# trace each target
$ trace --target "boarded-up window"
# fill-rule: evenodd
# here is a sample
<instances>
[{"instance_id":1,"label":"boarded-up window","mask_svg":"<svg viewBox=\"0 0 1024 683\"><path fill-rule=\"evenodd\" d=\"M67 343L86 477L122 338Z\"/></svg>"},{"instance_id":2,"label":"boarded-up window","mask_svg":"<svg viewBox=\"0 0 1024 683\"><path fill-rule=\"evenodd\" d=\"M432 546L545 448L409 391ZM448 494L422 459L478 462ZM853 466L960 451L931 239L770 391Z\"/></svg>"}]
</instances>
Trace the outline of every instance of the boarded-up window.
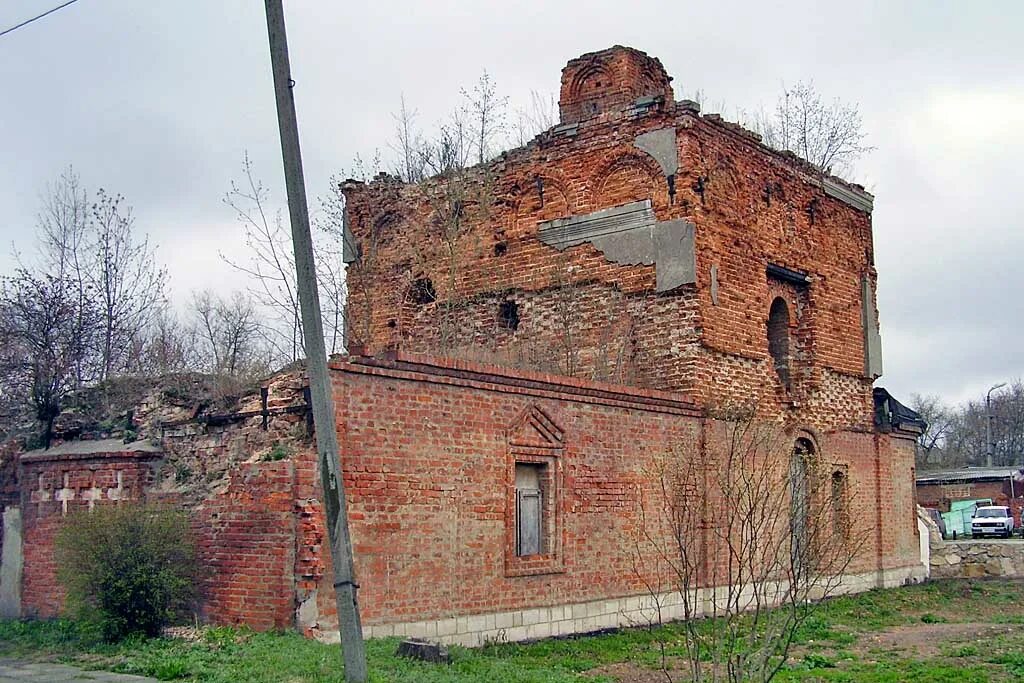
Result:
<instances>
[{"instance_id":1,"label":"boarded-up window","mask_svg":"<svg viewBox=\"0 0 1024 683\"><path fill-rule=\"evenodd\" d=\"M544 546L543 529L543 512L544 506L542 486L544 465L539 464L517 463L515 467L516 493L516 556L526 556L542 554Z\"/></svg>"},{"instance_id":2,"label":"boarded-up window","mask_svg":"<svg viewBox=\"0 0 1024 683\"><path fill-rule=\"evenodd\" d=\"M809 476L815 453L814 445L807 439L801 438L796 441L790 465L790 495L791 565L794 571L799 572L807 571L810 567L811 556L813 551L810 545L811 497Z\"/></svg>"}]
</instances>

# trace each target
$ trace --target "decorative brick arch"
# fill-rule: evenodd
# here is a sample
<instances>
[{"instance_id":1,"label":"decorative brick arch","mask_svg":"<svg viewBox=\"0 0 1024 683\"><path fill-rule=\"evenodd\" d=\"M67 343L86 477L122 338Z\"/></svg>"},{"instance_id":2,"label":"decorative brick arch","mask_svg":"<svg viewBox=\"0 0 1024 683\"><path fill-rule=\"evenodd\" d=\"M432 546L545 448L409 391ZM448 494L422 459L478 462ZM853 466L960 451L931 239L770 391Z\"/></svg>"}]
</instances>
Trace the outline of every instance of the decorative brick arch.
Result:
<instances>
[{"instance_id":1,"label":"decorative brick arch","mask_svg":"<svg viewBox=\"0 0 1024 683\"><path fill-rule=\"evenodd\" d=\"M565 178L560 173L546 172L517 178L511 189L511 210L506 235L511 239L536 234L537 224L543 221L568 217L575 212L577 205L577 198ZM543 205L540 199L543 194Z\"/></svg>"},{"instance_id":2,"label":"decorative brick arch","mask_svg":"<svg viewBox=\"0 0 1024 683\"><path fill-rule=\"evenodd\" d=\"M603 91L611 88L616 78L609 67L605 63L597 62L592 62L575 73L569 83L565 93L571 100L578 100L601 95Z\"/></svg>"},{"instance_id":3,"label":"decorative brick arch","mask_svg":"<svg viewBox=\"0 0 1024 683\"><path fill-rule=\"evenodd\" d=\"M587 186L589 190L591 210L597 210L616 206L630 202L650 199L656 213L663 213L669 205L668 190L657 162L649 155L643 152L630 150L622 153L598 165L588 179Z\"/></svg>"}]
</instances>

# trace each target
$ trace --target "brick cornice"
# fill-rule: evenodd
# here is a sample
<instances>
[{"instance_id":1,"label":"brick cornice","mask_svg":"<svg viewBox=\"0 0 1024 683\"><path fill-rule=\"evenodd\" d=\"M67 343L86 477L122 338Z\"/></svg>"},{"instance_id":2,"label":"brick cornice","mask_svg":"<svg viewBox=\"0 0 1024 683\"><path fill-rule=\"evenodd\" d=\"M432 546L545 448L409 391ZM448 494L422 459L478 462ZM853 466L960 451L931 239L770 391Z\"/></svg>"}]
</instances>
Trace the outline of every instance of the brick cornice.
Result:
<instances>
[{"instance_id":1,"label":"brick cornice","mask_svg":"<svg viewBox=\"0 0 1024 683\"><path fill-rule=\"evenodd\" d=\"M691 397L681 394L517 369L462 360L401 352L392 352L382 357L367 357L359 356L339 357L332 360L331 367L335 371L477 388L497 392L519 394L682 415L700 416L700 411Z\"/></svg>"}]
</instances>

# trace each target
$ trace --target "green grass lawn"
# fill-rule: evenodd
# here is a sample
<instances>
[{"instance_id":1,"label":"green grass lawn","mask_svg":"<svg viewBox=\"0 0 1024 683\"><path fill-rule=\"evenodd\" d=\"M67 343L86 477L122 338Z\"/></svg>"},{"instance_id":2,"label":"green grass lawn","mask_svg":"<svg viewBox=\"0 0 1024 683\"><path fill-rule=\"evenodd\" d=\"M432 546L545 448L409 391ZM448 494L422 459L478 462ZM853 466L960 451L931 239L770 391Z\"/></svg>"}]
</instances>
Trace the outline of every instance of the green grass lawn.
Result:
<instances>
[{"instance_id":1,"label":"green grass lawn","mask_svg":"<svg viewBox=\"0 0 1024 683\"><path fill-rule=\"evenodd\" d=\"M1024 680L1024 582L992 581L944 581L831 599L802 627L790 660L777 681L901 682L928 683L971 681L976 683ZM343 680L339 648L304 639L294 633L258 633L226 628L207 628L200 640L152 639L106 645L70 622L0 621L0 656L61 661L86 667L152 676L162 680L233 682L239 681L305 683ZM524 682L663 680L659 642L665 643L673 680L686 680L682 630L677 624L655 630L631 629L609 634L516 645L497 645L475 650L453 647L451 665L424 664L394 657L397 639L368 641L371 680L432 683L473 681Z\"/></svg>"}]
</instances>

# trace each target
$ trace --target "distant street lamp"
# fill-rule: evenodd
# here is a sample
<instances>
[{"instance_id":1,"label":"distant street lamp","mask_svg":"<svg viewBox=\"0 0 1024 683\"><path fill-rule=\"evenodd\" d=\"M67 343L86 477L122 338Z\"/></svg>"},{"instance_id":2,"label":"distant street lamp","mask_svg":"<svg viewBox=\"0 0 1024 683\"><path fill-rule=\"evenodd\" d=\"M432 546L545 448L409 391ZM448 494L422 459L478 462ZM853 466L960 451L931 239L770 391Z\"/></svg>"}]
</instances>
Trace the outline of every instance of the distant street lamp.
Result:
<instances>
[{"instance_id":1,"label":"distant street lamp","mask_svg":"<svg viewBox=\"0 0 1024 683\"><path fill-rule=\"evenodd\" d=\"M1006 386L1006 382L993 385L986 394L986 466L990 468L993 466L994 445L992 424L994 420L994 415L992 415L990 398L993 391Z\"/></svg>"}]
</instances>

